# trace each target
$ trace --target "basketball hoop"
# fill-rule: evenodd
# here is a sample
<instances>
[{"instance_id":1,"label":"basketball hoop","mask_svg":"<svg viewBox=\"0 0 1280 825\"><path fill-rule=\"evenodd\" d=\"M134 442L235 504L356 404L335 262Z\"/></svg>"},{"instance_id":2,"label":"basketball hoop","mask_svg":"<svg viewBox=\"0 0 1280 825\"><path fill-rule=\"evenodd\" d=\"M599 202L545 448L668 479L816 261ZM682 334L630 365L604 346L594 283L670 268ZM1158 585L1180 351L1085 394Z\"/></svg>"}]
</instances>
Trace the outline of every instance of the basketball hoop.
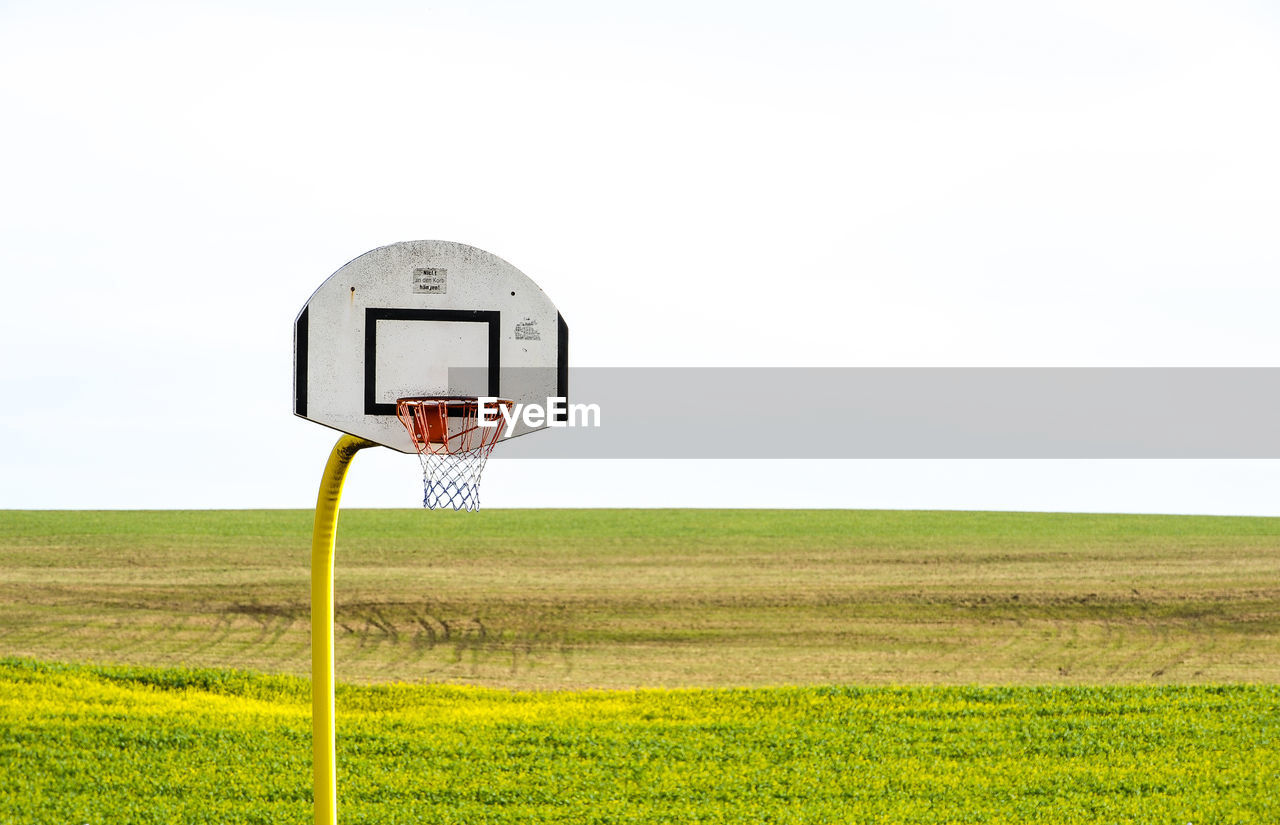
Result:
<instances>
[{"instance_id":1,"label":"basketball hoop","mask_svg":"<svg viewBox=\"0 0 1280 825\"><path fill-rule=\"evenodd\" d=\"M423 471L424 491L423 507L434 509L450 506L455 510L479 510L479 482L486 462L499 439L505 424L495 405L512 409L513 401L498 398L489 409L490 420L496 419L496 426L482 427L479 423L479 400L475 397L447 396L398 398L396 405L397 416L408 432L418 452Z\"/></svg>"}]
</instances>

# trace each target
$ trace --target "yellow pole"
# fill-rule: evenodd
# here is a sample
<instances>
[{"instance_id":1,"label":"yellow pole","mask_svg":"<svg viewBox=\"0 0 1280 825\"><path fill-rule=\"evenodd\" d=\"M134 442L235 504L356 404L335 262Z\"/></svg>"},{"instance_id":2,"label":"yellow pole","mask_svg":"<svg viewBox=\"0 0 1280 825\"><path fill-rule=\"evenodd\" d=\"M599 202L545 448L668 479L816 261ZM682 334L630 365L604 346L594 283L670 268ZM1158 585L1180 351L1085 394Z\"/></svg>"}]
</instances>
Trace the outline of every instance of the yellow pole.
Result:
<instances>
[{"instance_id":1,"label":"yellow pole","mask_svg":"<svg viewBox=\"0 0 1280 825\"><path fill-rule=\"evenodd\" d=\"M349 463L358 450L377 445L371 441L344 434L335 445L328 460L318 494L313 533L311 569L312 690L313 696L313 804L315 825L337 825L334 675L334 550L340 499Z\"/></svg>"}]
</instances>

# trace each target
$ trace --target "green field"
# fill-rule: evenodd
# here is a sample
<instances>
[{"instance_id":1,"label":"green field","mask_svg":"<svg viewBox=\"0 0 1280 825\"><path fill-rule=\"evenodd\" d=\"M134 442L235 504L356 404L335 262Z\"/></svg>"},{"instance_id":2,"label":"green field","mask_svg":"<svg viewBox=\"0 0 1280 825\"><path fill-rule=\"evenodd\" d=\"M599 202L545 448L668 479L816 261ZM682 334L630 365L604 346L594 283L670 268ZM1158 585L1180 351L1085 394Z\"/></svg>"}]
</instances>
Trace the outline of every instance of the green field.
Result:
<instances>
[{"instance_id":1,"label":"green field","mask_svg":"<svg viewBox=\"0 0 1280 825\"><path fill-rule=\"evenodd\" d=\"M809 684L989 684L1280 683L1280 519L929 512L623 510L438 512L349 510L341 514L336 569L338 678L348 682L429 681L527 689L751 686ZM310 511L10 512L0 513L0 651L44 660L249 668L304 676L309 672L308 582Z\"/></svg>"},{"instance_id":2,"label":"green field","mask_svg":"<svg viewBox=\"0 0 1280 825\"><path fill-rule=\"evenodd\" d=\"M1280 820L1280 687L769 688L742 690L517 693L473 688L400 685L345 687L338 694L339 815L343 823L963 823L1273 823ZM0 660L0 763L6 766L0 793L0 820L11 823L309 823L309 688L302 679L225 672L66 667Z\"/></svg>"},{"instance_id":3,"label":"green field","mask_svg":"<svg viewBox=\"0 0 1280 825\"><path fill-rule=\"evenodd\" d=\"M1280 519L851 511L346 511L336 551L339 809L342 823L1028 822L1264 823L1280 816ZM308 590L310 512L9 512L0 512L0 643L0 809L0 823L265 823L310 821Z\"/></svg>"}]
</instances>

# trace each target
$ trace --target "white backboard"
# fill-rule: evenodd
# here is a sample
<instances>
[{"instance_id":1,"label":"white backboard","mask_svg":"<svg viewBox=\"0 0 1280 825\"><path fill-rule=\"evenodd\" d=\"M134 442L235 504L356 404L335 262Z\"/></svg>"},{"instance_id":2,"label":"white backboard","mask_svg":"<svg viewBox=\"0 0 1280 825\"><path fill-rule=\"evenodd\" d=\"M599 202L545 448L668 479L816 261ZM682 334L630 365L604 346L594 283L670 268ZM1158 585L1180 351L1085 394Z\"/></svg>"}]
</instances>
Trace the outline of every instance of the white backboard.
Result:
<instances>
[{"instance_id":1,"label":"white backboard","mask_svg":"<svg viewBox=\"0 0 1280 825\"><path fill-rule=\"evenodd\" d=\"M294 414L409 454L417 452L395 413L396 398L438 395L496 396L520 403L546 404L549 398L567 398L567 325L548 297L535 283L509 263L480 249L447 241L408 241L375 249L347 263L319 286L297 317L294 329ZM521 423L512 437L535 430Z\"/></svg>"}]
</instances>

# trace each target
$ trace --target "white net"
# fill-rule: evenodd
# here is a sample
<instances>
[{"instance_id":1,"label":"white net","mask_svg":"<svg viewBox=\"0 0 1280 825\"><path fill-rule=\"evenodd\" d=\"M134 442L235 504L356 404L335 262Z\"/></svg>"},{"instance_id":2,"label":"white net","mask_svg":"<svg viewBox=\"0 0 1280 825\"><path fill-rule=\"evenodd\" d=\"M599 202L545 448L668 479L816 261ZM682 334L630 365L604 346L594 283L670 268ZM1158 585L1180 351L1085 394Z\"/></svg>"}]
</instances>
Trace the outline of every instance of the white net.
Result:
<instances>
[{"instance_id":1,"label":"white net","mask_svg":"<svg viewBox=\"0 0 1280 825\"><path fill-rule=\"evenodd\" d=\"M501 419L496 410L488 410L488 418L499 426L479 427L479 404L477 398L442 397L400 399L397 403L397 414L409 433L418 451L423 473L424 493L423 506L430 509L478 510L481 476L488 457L499 439L502 431ZM511 406L511 401L499 400L498 404Z\"/></svg>"},{"instance_id":2,"label":"white net","mask_svg":"<svg viewBox=\"0 0 1280 825\"><path fill-rule=\"evenodd\" d=\"M450 507L455 510L478 511L480 502L480 482L482 473L492 445L488 448L480 448L457 453L439 453L423 452L419 454L423 472L424 495L423 506L428 509Z\"/></svg>"}]
</instances>

